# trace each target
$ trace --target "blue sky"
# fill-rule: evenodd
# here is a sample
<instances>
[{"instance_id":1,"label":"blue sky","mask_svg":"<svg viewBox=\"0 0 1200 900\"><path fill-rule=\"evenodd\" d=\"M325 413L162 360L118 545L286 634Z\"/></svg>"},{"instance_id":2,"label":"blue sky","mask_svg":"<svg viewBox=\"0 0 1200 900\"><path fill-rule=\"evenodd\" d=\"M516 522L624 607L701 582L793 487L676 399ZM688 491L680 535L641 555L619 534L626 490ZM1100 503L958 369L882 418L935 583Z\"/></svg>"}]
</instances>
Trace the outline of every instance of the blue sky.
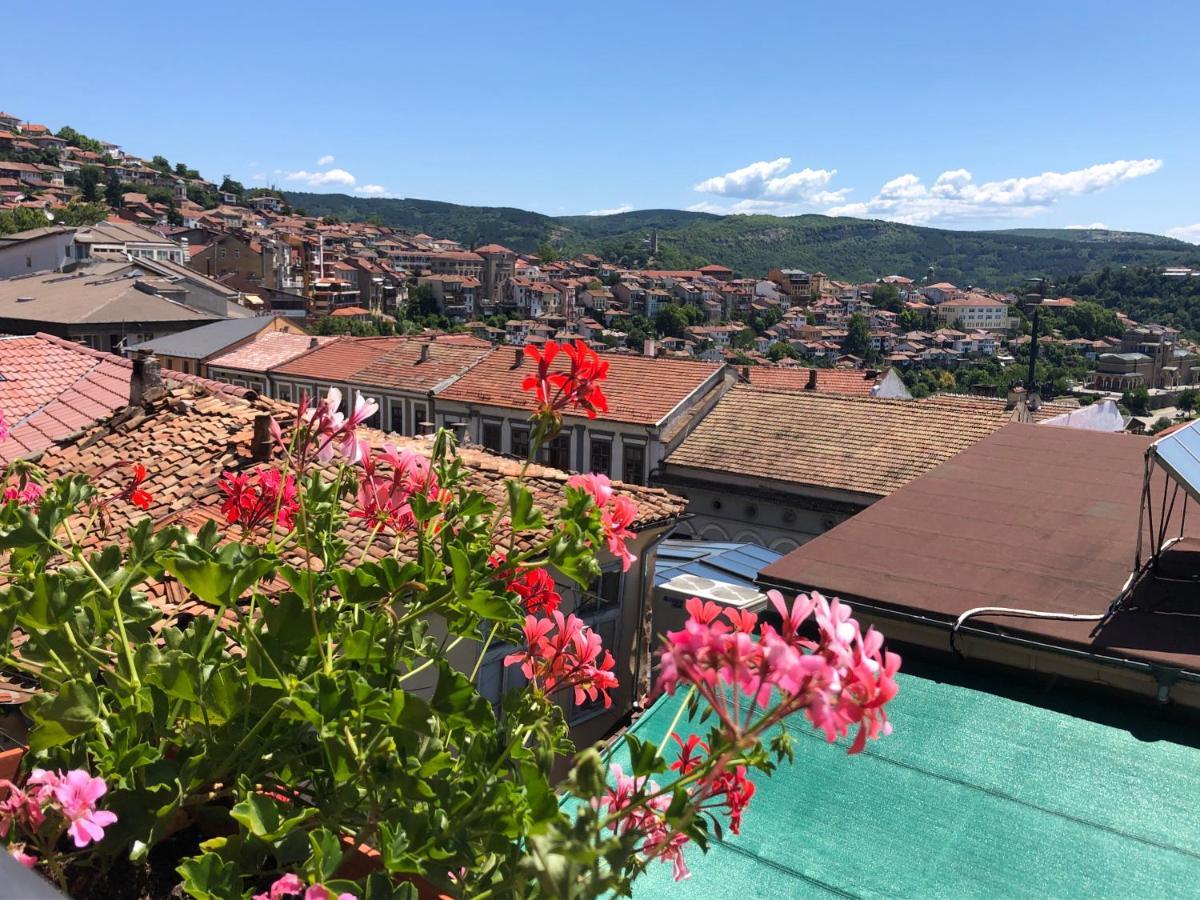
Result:
<instances>
[{"instance_id":1,"label":"blue sky","mask_svg":"<svg viewBox=\"0 0 1200 900\"><path fill-rule=\"evenodd\" d=\"M658 207L775 212L831 212L965 228L1092 225L1175 234L1200 242L1200 130L1194 114L1195 80L1188 36L1200 33L1200 3L1073 2L935 3L642 2L325 3L209 0L198 5L123 2L118 16L72 0L52 16L44 3L10 0L5 11L6 42L0 108L57 128L65 123L146 156L158 153L198 168L209 178L228 173L248 184L522 207L552 214Z\"/></svg>"}]
</instances>

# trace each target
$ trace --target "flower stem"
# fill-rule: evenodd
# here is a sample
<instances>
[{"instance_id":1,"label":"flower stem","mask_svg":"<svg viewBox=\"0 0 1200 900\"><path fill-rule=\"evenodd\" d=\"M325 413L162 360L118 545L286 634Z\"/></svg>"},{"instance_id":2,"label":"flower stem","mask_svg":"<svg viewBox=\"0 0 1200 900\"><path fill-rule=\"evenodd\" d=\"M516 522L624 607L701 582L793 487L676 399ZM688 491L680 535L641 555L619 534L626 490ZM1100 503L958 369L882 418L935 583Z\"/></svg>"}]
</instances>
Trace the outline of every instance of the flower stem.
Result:
<instances>
[{"instance_id":1,"label":"flower stem","mask_svg":"<svg viewBox=\"0 0 1200 900\"><path fill-rule=\"evenodd\" d=\"M474 682L477 676L483 660L490 645L494 637L498 630L500 624L497 620L493 625L485 641L480 650L469 680Z\"/></svg>"},{"instance_id":2,"label":"flower stem","mask_svg":"<svg viewBox=\"0 0 1200 900\"><path fill-rule=\"evenodd\" d=\"M662 741L657 748L656 757L661 757L666 746L674 733L682 715L696 693L696 689L694 684L689 690L682 700L674 716Z\"/></svg>"}]
</instances>

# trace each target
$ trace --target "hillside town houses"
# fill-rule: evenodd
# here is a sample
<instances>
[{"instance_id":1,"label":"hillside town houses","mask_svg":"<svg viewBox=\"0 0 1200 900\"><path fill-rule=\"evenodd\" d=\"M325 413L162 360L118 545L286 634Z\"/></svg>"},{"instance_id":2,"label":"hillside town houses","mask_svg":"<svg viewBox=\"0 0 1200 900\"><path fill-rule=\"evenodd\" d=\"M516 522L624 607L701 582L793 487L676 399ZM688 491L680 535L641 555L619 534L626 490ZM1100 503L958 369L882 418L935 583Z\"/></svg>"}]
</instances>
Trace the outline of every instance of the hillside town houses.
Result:
<instances>
[{"instance_id":1,"label":"hillside town houses","mask_svg":"<svg viewBox=\"0 0 1200 900\"><path fill-rule=\"evenodd\" d=\"M349 404L358 391L380 404L371 425L410 438L444 426L484 450L520 459L529 447L528 398L520 388L531 367L525 347L579 340L603 354L609 365L612 405L602 423L569 416L539 461L562 470L603 473L631 484L666 484L693 498L690 520L679 530L690 537L752 541L783 553L839 522L922 470L882 479L879 469L903 456L903 436L955 432L968 442L1013 419L1036 421L1065 410L1036 396L919 397L908 391L914 374L1014 365L1031 343L1017 296L941 280L883 273L855 283L782 263L757 276L714 263L693 269L629 268L590 253L545 258L495 242L475 244L380 224L309 216L277 191L210 182L184 166L144 160L107 141L79 147L15 116L2 116L0 129L0 211L35 210L46 224L0 237L0 327L8 333L53 335L119 356L154 354L164 368L229 384L286 403L339 388ZM1057 344L1087 361L1093 371L1075 387L1084 398L1117 398L1144 387L1160 406L1200 379L1200 355L1176 329L1123 319L1123 335L1095 340L1040 332L1038 348ZM817 421L858 423L821 452L842 453L883 421L884 457L860 463L855 478L820 478L799 451L815 432L839 433ZM771 477L752 466L749 454L716 452L717 440L756 426L757 419L801 422L758 448L770 455ZM94 224L59 224L82 198L84 167L90 167L109 207ZM1054 297L1045 308L1068 310L1076 301ZM930 466L942 458L939 451L919 453Z\"/></svg>"}]
</instances>

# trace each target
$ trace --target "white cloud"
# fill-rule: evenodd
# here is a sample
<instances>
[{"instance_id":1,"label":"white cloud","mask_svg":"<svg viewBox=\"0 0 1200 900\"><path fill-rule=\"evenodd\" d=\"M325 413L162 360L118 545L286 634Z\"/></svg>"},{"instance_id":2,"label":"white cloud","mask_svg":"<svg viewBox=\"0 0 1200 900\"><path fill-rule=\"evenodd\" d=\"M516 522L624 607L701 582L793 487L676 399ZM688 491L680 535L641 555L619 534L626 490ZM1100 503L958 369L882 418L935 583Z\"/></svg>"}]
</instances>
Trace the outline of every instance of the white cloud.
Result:
<instances>
[{"instance_id":1,"label":"white cloud","mask_svg":"<svg viewBox=\"0 0 1200 900\"><path fill-rule=\"evenodd\" d=\"M633 211L634 207L631 203L624 203L617 207L604 209L598 209L586 212L584 215L591 216L602 216L619 214Z\"/></svg>"},{"instance_id":2,"label":"white cloud","mask_svg":"<svg viewBox=\"0 0 1200 900\"><path fill-rule=\"evenodd\" d=\"M353 189L353 193L364 196L373 196L378 197L388 195L388 191L384 186L376 184L364 184Z\"/></svg>"},{"instance_id":3,"label":"white cloud","mask_svg":"<svg viewBox=\"0 0 1200 900\"><path fill-rule=\"evenodd\" d=\"M317 166L326 166L332 164L336 158L332 155L328 154L320 157L317 161Z\"/></svg>"},{"instance_id":4,"label":"white cloud","mask_svg":"<svg viewBox=\"0 0 1200 900\"><path fill-rule=\"evenodd\" d=\"M1106 224L1099 222L1095 222L1090 224L1073 224L1065 226L1068 230L1110 230Z\"/></svg>"},{"instance_id":5,"label":"white cloud","mask_svg":"<svg viewBox=\"0 0 1200 900\"><path fill-rule=\"evenodd\" d=\"M795 206L781 201L744 199L731 204L721 204L708 201L702 201L687 207L688 211L713 213L720 215L744 215L763 214L786 215L793 214Z\"/></svg>"},{"instance_id":6,"label":"white cloud","mask_svg":"<svg viewBox=\"0 0 1200 900\"><path fill-rule=\"evenodd\" d=\"M312 187L334 184L349 186L355 184L356 180L352 174L343 169L337 168L322 172L309 172L304 170L287 173L285 177L289 181L303 182Z\"/></svg>"},{"instance_id":7,"label":"white cloud","mask_svg":"<svg viewBox=\"0 0 1200 900\"><path fill-rule=\"evenodd\" d=\"M251 181L258 182L266 182L266 177L265 173L256 173L251 176Z\"/></svg>"},{"instance_id":8,"label":"white cloud","mask_svg":"<svg viewBox=\"0 0 1200 900\"><path fill-rule=\"evenodd\" d=\"M918 224L942 220L1027 217L1049 210L1062 198L1098 192L1120 183L1157 172L1163 166L1160 159L1116 160L1065 173L1047 172L1033 176L1011 178L976 184L969 170L959 169L944 172L928 187L915 173L902 175L884 184L876 195L867 201L834 206L827 211L831 215L873 217Z\"/></svg>"},{"instance_id":9,"label":"white cloud","mask_svg":"<svg viewBox=\"0 0 1200 900\"><path fill-rule=\"evenodd\" d=\"M1172 228L1168 231L1168 235L1195 244L1200 244L1200 223L1190 225L1180 226Z\"/></svg>"},{"instance_id":10,"label":"white cloud","mask_svg":"<svg viewBox=\"0 0 1200 900\"><path fill-rule=\"evenodd\" d=\"M810 202L814 195L831 193L822 190L836 174L837 170L805 168L801 170L785 173L791 166L791 158L781 157L771 161L759 161L725 174L708 178L695 185L693 189L698 192L749 200L765 200L783 202ZM848 191L831 192L840 196Z\"/></svg>"}]
</instances>

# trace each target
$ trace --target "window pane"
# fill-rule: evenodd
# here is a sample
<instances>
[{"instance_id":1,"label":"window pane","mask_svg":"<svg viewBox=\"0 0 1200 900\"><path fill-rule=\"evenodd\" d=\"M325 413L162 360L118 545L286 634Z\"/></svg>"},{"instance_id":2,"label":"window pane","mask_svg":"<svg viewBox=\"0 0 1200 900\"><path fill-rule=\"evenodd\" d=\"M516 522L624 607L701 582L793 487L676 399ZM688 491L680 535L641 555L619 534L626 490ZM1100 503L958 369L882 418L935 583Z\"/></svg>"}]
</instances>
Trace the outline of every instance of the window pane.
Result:
<instances>
[{"instance_id":1,"label":"window pane","mask_svg":"<svg viewBox=\"0 0 1200 900\"><path fill-rule=\"evenodd\" d=\"M567 470L570 465L570 436L566 434L560 434L545 446L542 454L544 463L552 467Z\"/></svg>"},{"instance_id":2,"label":"window pane","mask_svg":"<svg viewBox=\"0 0 1200 900\"><path fill-rule=\"evenodd\" d=\"M611 475L612 457L612 441L595 439L591 440L589 471L603 474L607 476Z\"/></svg>"},{"instance_id":3,"label":"window pane","mask_svg":"<svg viewBox=\"0 0 1200 900\"><path fill-rule=\"evenodd\" d=\"M492 423L484 422L482 428L482 443L485 448L494 452L501 452L502 428L499 423Z\"/></svg>"},{"instance_id":4,"label":"window pane","mask_svg":"<svg viewBox=\"0 0 1200 900\"><path fill-rule=\"evenodd\" d=\"M644 484L645 452L645 447L640 445L633 445L625 444L623 448L622 480L634 484Z\"/></svg>"},{"instance_id":5,"label":"window pane","mask_svg":"<svg viewBox=\"0 0 1200 900\"><path fill-rule=\"evenodd\" d=\"M523 459L527 457L529 450L529 441L530 437L528 429L524 428L514 428L512 431L512 456Z\"/></svg>"}]
</instances>

